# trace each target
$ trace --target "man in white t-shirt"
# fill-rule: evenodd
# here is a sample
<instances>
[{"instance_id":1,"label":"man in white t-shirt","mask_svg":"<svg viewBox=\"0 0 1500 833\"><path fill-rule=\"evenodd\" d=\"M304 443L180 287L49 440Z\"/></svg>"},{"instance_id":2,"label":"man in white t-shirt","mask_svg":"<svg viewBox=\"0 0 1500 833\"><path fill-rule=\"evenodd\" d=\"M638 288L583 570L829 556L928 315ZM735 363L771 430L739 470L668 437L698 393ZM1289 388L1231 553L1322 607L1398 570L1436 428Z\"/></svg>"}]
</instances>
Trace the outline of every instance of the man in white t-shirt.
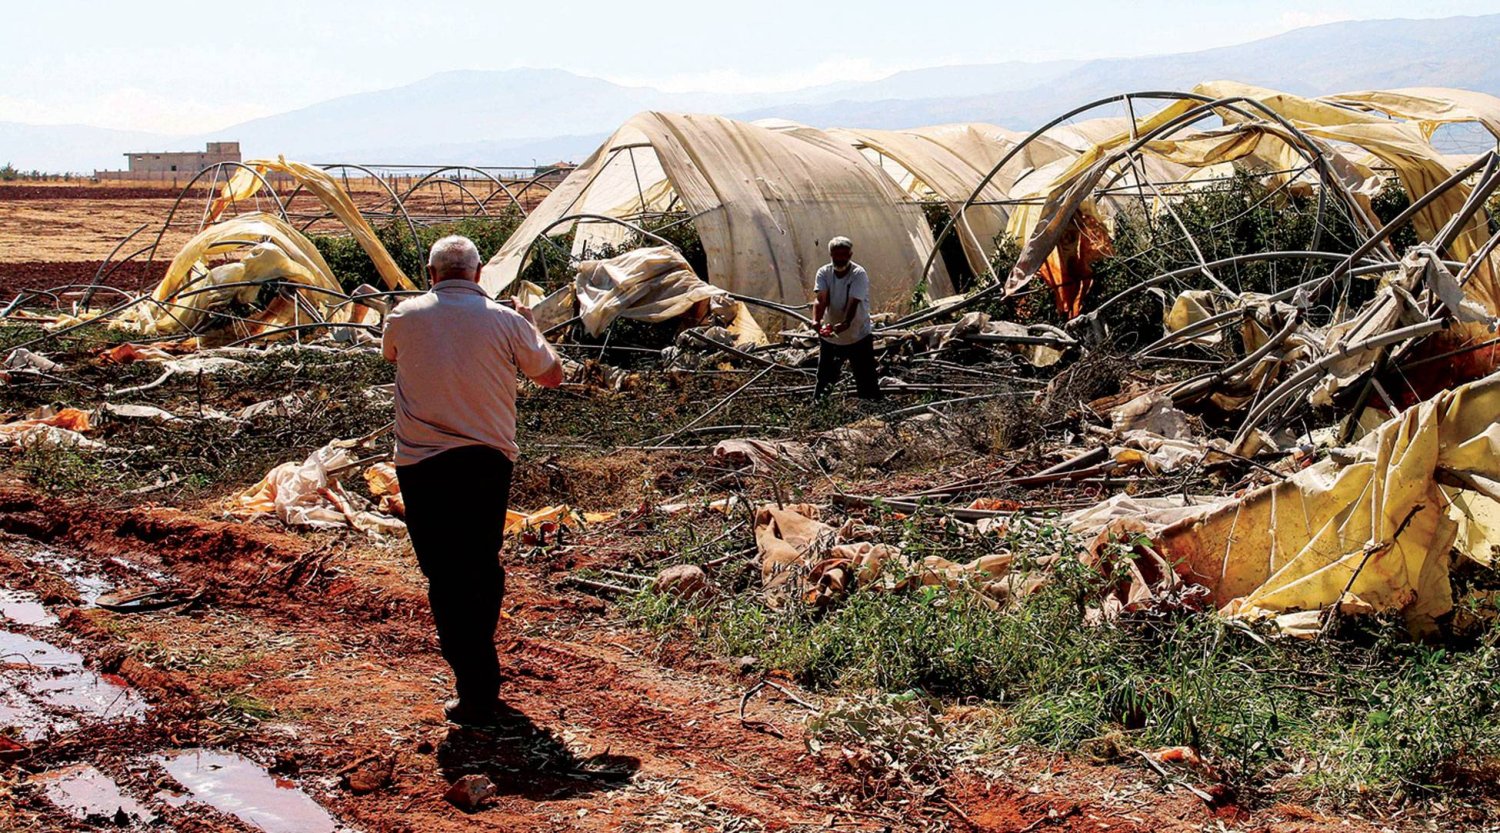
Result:
<instances>
[{"instance_id":1,"label":"man in white t-shirt","mask_svg":"<svg viewBox=\"0 0 1500 833\"><path fill-rule=\"evenodd\" d=\"M453 669L458 698L445 705L446 717L459 724L482 725L493 721L498 706L499 668L494 640L504 589L504 572L499 561L513 464L516 457L516 392L518 371L546 388L562 384L562 367L525 307L510 309L490 299L477 283L482 262L474 242L452 235L433 244L428 263L431 291L403 302L385 320L382 342L384 358L396 363L396 469L409 535L420 566L429 583L429 602L443 655Z\"/></svg>"},{"instance_id":2,"label":"man in white t-shirt","mask_svg":"<svg viewBox=\"0 0 1500 833\"><path fill-rule=\"evenodd\" d=\"M820 338L816 388L816 397L824 397L839 380L845 360L850 363L859 396L864 399L881 399L873 347L873 326L871 318L869 277L863 267L852 261L853 243L848 237L838 236L829 241L830 262L819 269L815 278L814 319Z\"/></svg>"}]
</instances>

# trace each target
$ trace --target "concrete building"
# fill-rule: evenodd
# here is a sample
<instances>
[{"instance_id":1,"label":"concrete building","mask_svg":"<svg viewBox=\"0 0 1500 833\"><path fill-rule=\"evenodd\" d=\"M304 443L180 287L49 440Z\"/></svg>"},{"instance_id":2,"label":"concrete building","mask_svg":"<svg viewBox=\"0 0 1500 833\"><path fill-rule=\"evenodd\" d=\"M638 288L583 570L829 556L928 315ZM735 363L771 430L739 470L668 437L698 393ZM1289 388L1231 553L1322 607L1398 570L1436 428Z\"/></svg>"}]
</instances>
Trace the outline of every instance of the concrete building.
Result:
<instances>
[{"instance_id":1,"label":"concrete building","mask_svg":"<svg viewBox=\"0 0 1500 833\"><path fill-rule=\"evenodd\" d=\"M95 175L98 179L150 181L185 181L205 168L218 163L241 161L239 142L208 142L203 152L158 152L126 153L128 168L123 171L96 171Z\"/></svg>"}]
</instances>

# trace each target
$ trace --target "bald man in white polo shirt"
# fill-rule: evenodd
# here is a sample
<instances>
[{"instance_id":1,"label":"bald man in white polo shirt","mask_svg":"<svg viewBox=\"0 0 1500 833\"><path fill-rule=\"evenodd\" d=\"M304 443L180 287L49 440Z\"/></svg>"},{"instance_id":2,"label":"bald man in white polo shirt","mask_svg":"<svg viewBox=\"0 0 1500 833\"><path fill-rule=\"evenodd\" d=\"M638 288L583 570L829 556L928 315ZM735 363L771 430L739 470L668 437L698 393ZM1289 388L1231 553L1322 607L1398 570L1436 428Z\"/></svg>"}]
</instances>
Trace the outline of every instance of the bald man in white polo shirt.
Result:
<instances>
[{"instance_id":1,"label":"bald man in white polo shirt","mask_svg":"<svg viewBox=\"0 0 1500 833\"><path fill-rule=\"evenodd\" d=\"M429 583L429 600L443 655L453 669L458 697L445 705L446 717L462 725L482 725L493 721L498 703L499 669L494 640L504 588L504 572L499 560L513 464L516 457L516 391L519 372L545 387L558 387L563 377L561 365L525 307L510 309L490 299L478 285L481 258L472 240L455 236L436 241L429 255L430 292L402 302L386 319L382 342L384 358L396 363L396 471L405 505L408 530L419 564Z\"/></svg>"}]
</instances>

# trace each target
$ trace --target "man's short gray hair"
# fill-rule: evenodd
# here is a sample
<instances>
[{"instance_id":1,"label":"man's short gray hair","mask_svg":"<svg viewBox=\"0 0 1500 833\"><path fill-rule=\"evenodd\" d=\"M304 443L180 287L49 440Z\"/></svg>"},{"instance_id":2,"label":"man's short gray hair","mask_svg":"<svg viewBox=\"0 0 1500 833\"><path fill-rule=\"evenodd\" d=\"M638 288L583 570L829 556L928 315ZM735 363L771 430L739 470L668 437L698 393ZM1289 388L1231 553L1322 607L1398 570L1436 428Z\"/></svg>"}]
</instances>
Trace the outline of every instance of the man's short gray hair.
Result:
<instances>
[{"instance_id":1,"label":"man's short gray hair","mask_svg":"<svg viewBox=\"0 0 1500 833\"><path fill-rule=\"evenodd\" d=\"M853 244L851 239L845 236L836 236L829 241L828 246L830 253L837 248L844 248L853 251Z\"/></svg>"},{"instance_id":2,"label":"man's short gray hair","mask_svg":"<svg viewBox=\"0 0 1500 833\"><path fill-rule=\"evenodd\" d=\"M438 240L432 246L429 254L428 265L440 276L456 276L471 277L480 264L480 255L474 242L468 238L457 235L451 235Z\"/></svg>"}]
</instances>

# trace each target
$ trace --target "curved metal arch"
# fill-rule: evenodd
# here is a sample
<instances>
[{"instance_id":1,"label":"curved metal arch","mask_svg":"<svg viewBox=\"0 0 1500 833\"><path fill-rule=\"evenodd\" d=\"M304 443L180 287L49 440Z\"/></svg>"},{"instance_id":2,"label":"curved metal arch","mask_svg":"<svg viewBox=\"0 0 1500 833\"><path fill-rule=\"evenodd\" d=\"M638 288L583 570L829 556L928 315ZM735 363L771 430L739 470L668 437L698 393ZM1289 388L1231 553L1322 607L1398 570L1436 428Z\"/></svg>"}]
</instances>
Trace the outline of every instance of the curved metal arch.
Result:
<instances>
[{"instance_id":1,"label":"curved metal arch","mask_svg":"<svg viewBox=\"0 0 1500 833\"><path fill-rule=\"evenodd\" d=\"M418 233L416 224L412 219L393 187L381 176L373 170L363 165L351 163L336 163L320 166L327 173L335 170L352 169L362 172L368 177L377 181L386 192L392 201L394 207L407 223L414 245L420 246L420 237Z\"/></svg>"},{"instance_id":2,"label":"curved metal arch","mask_svg":"<svg viewBox=\"0 0 1500 833\"><path fill-rule=\"evenodd\" d=\"M1165 91L1142 91L1120 94L1096 100L1066 112L1034 131L1010 149L979 183L964 204L954 212L934 242L922 272L923 280L928 276L941 245L959 217L973 205L984 188L1020 151L1055 126L1083 112L1113 103L1137 99L1203 102L1139 137L1111 155L1113 159L1127 158L1148 142L1214 114L1220 107L1251 119L1257 118L1237 105L1244 104L1259 110L1297 139L1297 143L1288 143L1319 172L1320 180L1326 185L1333 184L1352 217L1367 219L1352 197L1333 174L1317 143L1289 121L1257 100L1242 96L1215 99L1198 93ZM969 295L968 301L990 296L1005 286L990 269L991 283ZM954 308L950 306L922 312L901 320L897 325L906 326L932 318ZM1319 212L1323 210L1326 187L1319 189Z\"/></svg>"},{"instance_id":3,"label":"curved metal arch","mask_svg":"<svg viewBox=\"0 0 1500 833\"><path fill-rule=\"evenodd\" d=\"M436 169L423 177L408 189L404 195L403 200L408 197L429 180L441 174L453 171L472 171L493 183L499 189L492 192L481 201L477 201L481 212L487 215L487 204L497 193L504 192L523 217L528 215L517 195L509 190L502 180L481 168L465 165L456 165ZM448 179L463 188L462 183Z\"/></svg>"},{"instance_id":4,"label":"curved metal arch","mask_svg":"<svg viewBox=\"0 0 1500 833\"><path fill-rule=\"evenodd\" d=\"M434 180L430 177L424 177L421 182L411 188L403 196L403 200L409 198L418 188L425 187L429 184L439 186L447 184L457 187L461 192L469 197L474 202L479 214L470 216L482 216L488 218L489 214L481 200L457 178L438 179ZM421 215L431 220L433 215ZM445 208L446 206L446 197L443 197ZM445 214L444 217L450 216Z\"/></svg>"},{"instance_id":5,"label":"curved metal arch","mask_svg":"<svg viewBox=\"0 0 1500 833\"><path fill-rule=\"evenodd\" d=\"M205 174L212 172L213 176L210 191L218 184L220 172L227 168L236 168L246 170L259 181L260 187L266 190L275 204L282 220L290 224L284 204L268 179L252 167L241 162L218 162L199 171L184 187L174 201L154 240L148 248L147 264L152 263L157 250L178 209L191 190ZM211 201L215 198L211 195L207 198ZM200 222L200 232L204 225Z\"/></svg>"},{"instance_id":6,"label":"curved metal arch","mask_svg":"<svg viewBox=\"0 0 1500 833\"><path fill-rule=\"evenodd\" d=\"M82 308L87 308L94 295L94 288L100 286L100 278L114 257L130 240L150 226L149 221L142 224L119 241L96 269L92 282L81 301Z\"/></svg>"},{"instance_id":7,"label":"curved metal arch","mask_svg":"<svg viewBox=\"0 0 1500 833\"><path fill-rule=\"evenodd\" d=\"M153 243L141 247L123 258L114 262L104 273L97 278L98 284L102 286L114 272L121 266L154 249L155 244ZM151 261L147 260L146 265L149 266Z\"/></svg>"},{"instance_id":8,"label":"curved metal arch","mask_svg":"<svg viewBox=\"0 0 1500 833\"><path fill-rule=\"evenodd\" d=\"M542 180L551 175L551 172L536 175L525 183L518 192L512 193L507 189L506 193L512 197L523 212L523 216L527 215L520 200L520 198L525 196L526 192L534 186L540 184ZM494 194L486 198L486 203L493 198ZM612 152L611 157L618 152L618 149ZM549 188L549 194L556 188Z\"/></svg>"}]
</instances>

